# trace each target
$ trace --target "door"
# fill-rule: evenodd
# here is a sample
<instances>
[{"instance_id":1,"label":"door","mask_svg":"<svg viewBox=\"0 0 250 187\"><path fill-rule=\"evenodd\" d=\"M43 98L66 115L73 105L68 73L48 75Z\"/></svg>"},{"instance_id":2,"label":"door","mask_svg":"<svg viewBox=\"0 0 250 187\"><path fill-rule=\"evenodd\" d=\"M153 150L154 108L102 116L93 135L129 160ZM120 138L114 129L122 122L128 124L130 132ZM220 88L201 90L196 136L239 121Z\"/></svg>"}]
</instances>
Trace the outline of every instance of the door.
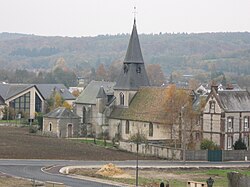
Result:
<instances>
[{"instance_id":1,"label":"door","mask_svg":"<svg viewBox=\"0 0 250 187\"><path fill-rule=\"evenodd\" d=\"M72 138L73 136L73 125L72 124L68 124L68 138Z\"/></svg>"},{"instance_id":2,"label":"door","mask_svg":"<svg viewBox=\"0 0 250 187\"><path fill-rule=\"evenodd\" d=\"M208 161L212 161L217 162L217 161L220 162L222 161L222 150L208 150Z\"/></svg>"}]
</instances>

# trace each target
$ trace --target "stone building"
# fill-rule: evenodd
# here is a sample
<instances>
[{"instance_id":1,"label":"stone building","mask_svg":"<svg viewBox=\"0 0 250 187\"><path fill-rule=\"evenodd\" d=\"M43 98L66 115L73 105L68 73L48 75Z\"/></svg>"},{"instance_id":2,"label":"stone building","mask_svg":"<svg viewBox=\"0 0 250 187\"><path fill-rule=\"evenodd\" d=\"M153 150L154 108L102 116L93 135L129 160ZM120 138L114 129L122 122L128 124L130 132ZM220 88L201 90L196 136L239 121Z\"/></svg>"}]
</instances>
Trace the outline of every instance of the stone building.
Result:
<instances>
[{"instance_id":1,"label":"stone building","mask_svg":"<svg viewBox=\"0 0 250 187\"><path fill-rule=\"evenodd\" d=\"M46 134L58 137L64 137L68 138L75 137L79 136L79 129L80 121L80 117L68 109L67 109L63 107L59 107L44 116L43 121L43 133Z\"/></svg>"},{"instance_id":2,"label":"stone building","mask_svg":"<svg viewBox=\"0 0 250 187\"><path fill-rule=\"evenodd\" d=\"M203 138L205 138L213 141L223 149L226 150L233 150L233 144L240 138L243 140L247 147L249 147L249 137L250 129L249 131L250 109L250 93L245 90L218 90L216 86L212 87L212 88L207 100L203 113L202 117L202 126Z\"/></svg>"}]
</instances>

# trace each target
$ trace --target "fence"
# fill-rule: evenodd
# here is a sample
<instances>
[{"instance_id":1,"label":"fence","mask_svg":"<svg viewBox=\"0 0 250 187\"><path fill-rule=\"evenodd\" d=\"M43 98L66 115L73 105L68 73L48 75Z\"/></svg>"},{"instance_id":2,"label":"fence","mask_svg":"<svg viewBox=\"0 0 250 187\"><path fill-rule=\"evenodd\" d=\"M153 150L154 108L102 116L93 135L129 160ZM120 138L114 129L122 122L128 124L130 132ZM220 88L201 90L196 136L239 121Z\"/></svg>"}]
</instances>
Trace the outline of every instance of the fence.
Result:
<instances>
[{"instance_id":1,"label":"fence","mask_svg":"<svg viewBox=\"0 0 250 187\"><path fill-rule=\"evenodd\" d=\"M250 150L222 150L221 156L221 160L224 161L245 161L250 160ZM186 153L186 160L191 161L209 161L208 154L208 150L194 150L196 151L187 150Z\"/></svg>"},{"instance_id":2,"label":"fence","mask_svg":"<svg viewBox=\"0 0 250 187\"><path fill-rule=\"evenodd\" d=\"M143 155L159 157L160 158L170 159L175 160L181 160L182 154L182 150L180 149L176 149L158 145L152 144L139 144L138 147L138 153ZM127 151L136 153L137 151L137 146L135 143L129 142L124 142L120 141L119 145L119 149L125 150Z\"/></svg>"}]
</instances>

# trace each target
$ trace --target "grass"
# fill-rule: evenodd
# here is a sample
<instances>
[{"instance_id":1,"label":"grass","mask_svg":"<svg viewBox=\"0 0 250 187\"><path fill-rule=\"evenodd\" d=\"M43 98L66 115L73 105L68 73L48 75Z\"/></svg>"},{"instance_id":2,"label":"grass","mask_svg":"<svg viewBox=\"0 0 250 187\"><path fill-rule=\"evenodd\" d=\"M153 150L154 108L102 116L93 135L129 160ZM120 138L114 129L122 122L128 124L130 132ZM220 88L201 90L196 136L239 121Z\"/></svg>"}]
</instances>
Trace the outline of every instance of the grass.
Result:
<instances>
[{"instance_id":1,"label":"grass","mask_svg":"<svg viewBox=\"0 0 250 187\"><path fill-rule=\"evenodd\" d=\"M78 139L73 139L71 140L83 143L95 144L99 146L104 147L112 148L114 147L113 144L107 141L106 140L106 145L104 140L96 139L95 140L91 138L92 139L88 138L76 138Z\"/></svg>"},{"instance_id":2,"label":"grass","mask_svg":"<svg viewBox=\"0 0 250 187\"><path fill-rule=\"evenodd\" d=\"M205 168L203 169L169 169L165 170L163 169L155 170L148 170L150 174L150 176L144 175L143 172L139 172L139 185L145 187L151 186L152 187L158 187L161 181L164 181L165 185L167 180L168 181L170 186L173 187L183 187L187 185L187 181L191 181L204 182L210 177L214 179L214 183L213 187L224 187L228 186L227 172L228 173L234 171L236 171L240 173L245 174L250 176L250 172L247 168L239 169L219 169ZM105 177L98 175L95 174L95 170L89 171L91 170L88 170L80 172L77 174L85 175L93 177L101 178L114 181L128 184L133 185L135 184L135 176L132 177L134 178L119 178ZM136 172L133 170L129 170L133 173ZM174 175L176 176L173 178L170 177ZM130 173L128 170L126 173Z\"/></svg>"}]
</instances>

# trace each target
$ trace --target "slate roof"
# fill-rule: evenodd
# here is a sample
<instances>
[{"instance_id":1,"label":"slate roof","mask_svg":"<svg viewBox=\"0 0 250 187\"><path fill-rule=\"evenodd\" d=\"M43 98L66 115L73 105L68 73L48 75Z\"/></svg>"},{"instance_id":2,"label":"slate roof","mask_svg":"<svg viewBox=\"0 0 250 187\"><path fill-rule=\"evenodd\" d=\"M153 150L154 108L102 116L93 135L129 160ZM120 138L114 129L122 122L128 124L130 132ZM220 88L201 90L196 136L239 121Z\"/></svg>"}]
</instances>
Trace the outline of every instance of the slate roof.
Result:
<instances>
[{"instance_id":1,"label":"slate roof","mask_svg":"<svg viewBox=\"0 0 250 187\"><path fill-rule=\"evenodd\" d=\"M0 105L6 105L4 100L0 94Z\"/></svg>"},{"instance_id":2,"label":"slate roof","mask_svg":"<svg viewBox=\"0 0 250 187\"><path fill-rule=\"evenodd\" d=\"M217 97L221 106L222 106L225 111L230 112L237 112L246 111L250 111L250 93L247 91L242 91L244 90L239 91L229 90L225 90L223 91L218 91L218 95Z\"/></svg>"},{"instance_id":3,"label":"slate roof","mask_svg":"<svg viewBox=\"0 0 250 187\"><path fill-rule=\"evenodd\" d=\"M35 85L27 84L0 84L0 94L4 100L6 100L28 89L29 89Z\"/></svg>"},{"instance_id":4,"label":"slate roof","mask_svg":"<svg viewBox=\"0 0 250 187\"><path fill-rule=\"evenodd\" d=\"M49 99L54 90L58 91L65 100L75 100L75 98L63 84L36 84L36 85L38 89L45 99Z\"/></svg>"},{"instance_id":5,"label":"slate roof","mask_svg":"<svg viewBox=\"0 0 250 187\"><path fill-rule=\"evenodd\" d=\"M149 82L145 68L142 54L138 35L136 27L136 23L134 19L134 23L132 32L127 50L127 52L124 60L122 69L117 81L117 82L114 88L116 90L138 90L139 88L140 87L145 86L149 86Z\"/></svg>"},{"instance_id":6,"label":"slate roof","mask_svg":"<svg viewBox=\"0 0 250 187\"><path fill-rule=\"evenodd\" d=\"M51 118L63 119L67 119L80 118L80 117L68 109L64 107L61 107L57 108L47 114L44 115L44 117Z\"/></svg>"},{"instance_id":7,"label":"slate roof","mask_svg":"<svg viewBox=\"0 0 250 187\"><path fill-rule=\"evenodd\" d=\"M12 84L0 84L0 94L3 98L5 100L14 96L22 92L35 86L42 96L43 98L48 99L49 99L53 91L54 90L59 91L62 97L66 100L74 100L75 98L63 84L14 84L10 83Z\"/></svg>"},{"instance_id":8,"label":"slate roof","mask_svg":"<svg viewBox=\"0 0 250 187\"><path fill-rule=\"evenodd\" d=\"M106 98L107 96L103 87L104 86L101 86L97 95L96 98Z\"/></svg>"},{"instance_id":9,"label":"slate roof","mask_svg":"<svg viewBox=\"0 0 250 187\"><path fill-rule=\"evenodd\" d=\"M75 103L88 104L96 104L96 99L99 91L101 87L102 85L104 90L106 94L107 95L113 95L114 90L113 89L113 88L115 84L114 82L96 81L92 80L87 86L84 90L77 98L75 102Z\"/></svg>"},{"instance_id":10,"label":"slate roof","mask_svg":"<svg viewBox=\"0 0 250 187\"><path fill-rule=\"evenodd\" d=\"M114 108L114 109L109 118L116 119L130 120L137 121L151 122L160 123L166 123L166 110L167 92L167 88L165 87L144 87L139 89L139 90L132 100L128 108L124 108L118 107Z\"/></svg>"},{"instance_id":11,"label":"slate roof","mask_svg":"<svg viewBox=\"0 0 250 187\"><path fill-rule=\"evenodd\" d=\"M132 33L130 37L130 39L126 54L124 61L124 63L144 63L144 62L141 50L139 39L136 26L136 20L134 20L134 23Z\"/></svg>"}]
</instances>

